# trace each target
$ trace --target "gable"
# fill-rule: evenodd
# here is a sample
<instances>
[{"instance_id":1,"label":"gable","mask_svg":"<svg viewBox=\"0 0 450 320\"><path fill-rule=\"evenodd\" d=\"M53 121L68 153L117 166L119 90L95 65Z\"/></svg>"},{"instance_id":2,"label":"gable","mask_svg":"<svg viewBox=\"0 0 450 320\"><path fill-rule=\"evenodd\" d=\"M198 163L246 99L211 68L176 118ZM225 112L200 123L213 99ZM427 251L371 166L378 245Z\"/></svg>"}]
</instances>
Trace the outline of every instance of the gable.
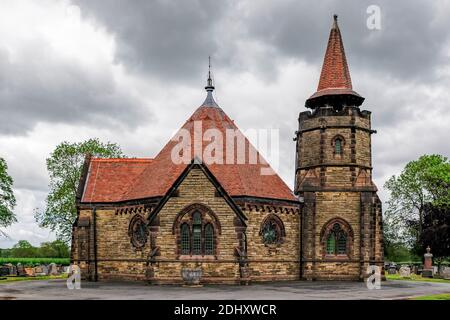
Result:
<instances>
[{"instance_id":1,"label":"gable","mask_svg":"<svg viewBox=\"0 0 450 320\"><path fill-rule=\"evenodd\" d=\"M244 140L245 150L244 163L240 163L235 153L231 162L226 157L226 151L222 155L223 159L222 163L212 164L206 163L207 167L231 196L249 196L263 198L289 200L293 201L297 200L290 189L285 183L273 170L260 154L222 109L218 107L199 107L178 132L187 132L191 138L196 135L196 126L200 126L203 133L211 129L221 133L222 137L227 137L227 130L234 130L238 136ZM173 163L172 152L179 143L178 139L171 139L154 159L154 163L141 174L125 197L130 200L164 195L177 178L188 165ZM204 153L210 143L203 141L198 151L195 147L191 148L188 161L198 156L198 152ZM251 163L250 158L256 154L257 163ZM274 174L267 174L269 171Z\"/></svg>"},{"instance_id":2,"label":"gable","mask_svg":"<svg viewBox=\"0 0 450 320\"><path fill-rule=\"evenodd\" d=\"M88 169L81 179L78 198L81 202L94 203L123 202L162 197L169 192L171 187L189 165L185 163L177 164L172 160L172 152L177 144L178 140L170 140L157 156L153 159L93 159L89 162ZM239 130L231 119L218 107L200 107L185 124L181 130L187 130L193 138L195 123L201 122L204 131L216 128L225 138L229 129L234 130L240 138L244 139L245 151L245 162L240 164L235 153L232 163L228 163L225 151L223 164L207 164L202 168L207 168L231 197L244 196L278 200L296 201L294 194L281 178L277 175L244 135ZM187 161L197 156L193 147ZM251 155L256 155L257 163L249 163ZM203 142L201 148L202 153L209 143Z\"/></svg>"},{"instance_id":3,"label":"gable","mask_svg":"<svg viewBox=\"0 0 450 320\"><path fill-rule=\"evenodd\" d=\"M171 187L168 192L160 201L148 218L150 224L167 203L173 199L178 199L185 205L196 203L202 203L207 205L213 201L220 199L220 201L229 206L239 219L244 226L247 219L239 207L220 184L214 176L204 164L199 164L194 160L182 173Z\"/></svg>"}]
</instances>

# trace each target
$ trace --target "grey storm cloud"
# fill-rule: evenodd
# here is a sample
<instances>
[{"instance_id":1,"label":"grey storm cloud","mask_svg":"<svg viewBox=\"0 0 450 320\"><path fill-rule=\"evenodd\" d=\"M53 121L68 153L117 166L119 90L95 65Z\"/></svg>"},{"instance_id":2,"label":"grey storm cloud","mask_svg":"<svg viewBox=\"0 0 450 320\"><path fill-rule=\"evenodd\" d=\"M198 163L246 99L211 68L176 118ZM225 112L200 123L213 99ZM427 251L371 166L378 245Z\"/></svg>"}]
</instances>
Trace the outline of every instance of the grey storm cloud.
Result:
<instances>
[{"instance_id":1,"label":"grey storm cloud","mask_svg":"<svg viewBox=\"0 0 450 320\"><path fill-rule=\"evenodd\" d=\"M448 20L437 21L436 17L440 10L428 2L420 1L352 1L348 0L340 1L300 1L288 0L272 2L266 6L260 6L258 2L254 2L254 8L250 10L247 23L250 35L257 37L261 40L272 44L280 53L293 57L298 57L314 63L321 63L329 32L332 14L337 13L339 17L339 23L343 36L349 62L352 68L361 67L365 69L390 75L395 78L403 78L429 81L431 79L436 78L435 67L446 59L443 49L449 41ZM371 5L376 5L380 8L381 16L381 30L372 30L367 27L366 23L369 16L366 9Z\"/></svg>"},{"instance_id":2,"label":"grey storm cloud","mask_svg":"<svg viewBox=\"0 0 450 320\"><path fill-rule=\"evenodd\" d=\"M204 97L202 87L207 67L207 56L212 55L213 70L217 75L216 100L241 128L280 128L280 174L291 187L293 183L295 143L292 139L298 124L296 118L309 94L315 91L332 21L332 14L338 14L354 89L367 99L361 108L372 111L372 127L379 131L372 138L374 177L384 201L382 185L388 176L398 173L405 164L423 154L438 153L450 157L450 149L444 139L449 136L450 36L449 19L450 5L443 1L335 0L284 0L262 1L240 0L132 0L52 0L41 3L12 1L2 7L1 31L10 36L9 42L0 42L0 156L7 158L18 196L17 210L20 220L8 231L36 243L45 237L52 237L32 223L32 208L44 205L48 181L44 159L60 140L74 141L91 135L120 144L129 156L151 156L165 140L171 128L201 102ZM67 20L67 7L80 7L82 32L65 34L57 25ZM39 36L47 31L69 41L79 36L94 45L85 47L52 48L51 37ZM381 30L369 30L366 26L368 5L378 5L381 10ZM47 12L55 17L48 25L36 19L27 24L26 8L34 16ZM86 135L76 135L86 128ZM17 3L21 4L14 10L10 9ZM54 128L54 124L66 124Z\"/></svg>"},{"instance_id":3,"label":"grey storm cloud","mask_svg":"<svg viewBox=\"0 0 450 320\"><path fill-rule=\"evenodd\" d=\"M217 49L217 43L220 39L215 29L223 16L228 12L229 5L227 1L149 1L143 0L131 1L111 0L103 1L73 0L81 9L82 15L88 19L93 19L106 27L108 31L114 34L119 45L116 54L116 59L127 66L131 71L153 75L161 79L170 79L174 81L187 81L200 77L200 71L204 74L208 56L213 54Z\"/></svg>"},{"instance_id":4,"label":"grey storm cloud","mask_svg":"<svg viewBox=\"0 0 450 320\"><path fill-rule=\"evenodd\" d=\"M0 46L0 103L2 115L7 115L0 117L0 134L16 135L28 132L39 122L54 123L87 124L100 128L113 125L118 127L135 125L145 119L142 103L117 86L109 70L100 66L95 70L89 70L76 63L52 55L50 49L42 42L36 41L21 49L20 56L12 60L8 51Z\"/></svg>"},{"instance_id":5,"label":"grey storm cloud","mask_svg":"<svg viewBox=\"0 0 450 320\"><path fill-rule=\"evenodd\" d=\"M197 77L200 72L204 72L206 56L210 54L220 57L218 63L229 63L239 47L239 43L257 41L273 49L261 67L271 73L270 60L275 65L278 59L272 55L285 56L317 64L321 63L332 19L332 14L338 13L346 47L351 49L348 57L353 69L358 67L408 80L429 81L436 79L436 65L447 59L442 47L449 42L448 24L446 19L436 20L440 9L426 1L352 1L348 0L340 1L306 1L284 0L268 2L256 1L145 1L105 0L101 1L73 0L81 7L83 15L94 19L105 25L115 36L120 45L115 58L136 70L161 78L182 81ZM367 8L374 3L381 8L381 30L373 31L366 28ZM225 50L229 57L224 57L218 50ZM232 23L240 26L233 29ZM227 34L235 32L232 37Z\"/></svg>"}]
</instances>

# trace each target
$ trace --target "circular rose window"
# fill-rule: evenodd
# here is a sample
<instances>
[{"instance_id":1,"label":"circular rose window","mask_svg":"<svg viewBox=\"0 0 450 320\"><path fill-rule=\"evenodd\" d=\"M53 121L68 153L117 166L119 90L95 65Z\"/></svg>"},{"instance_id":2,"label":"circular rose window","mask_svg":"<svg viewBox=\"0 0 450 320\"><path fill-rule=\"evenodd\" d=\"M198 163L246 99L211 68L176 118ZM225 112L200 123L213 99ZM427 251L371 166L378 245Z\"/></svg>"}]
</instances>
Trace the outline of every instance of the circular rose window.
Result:
<instances>
[{"instance_id":1,"label":"circular rose window","mask_svg":"<svg viewBox=\"0 0 450 320\"><path fill-rule=\"evenodd\" d=\"M262 233L263 241L266 244L274 244L278 242L280 237L277 226L274 221L267 221L263 227Z\"/></svg>"},{"instance_id":2,"label":"circular rose window","mask_svg":"<svg viewBox=\"0 0 450 320\"><path fill-rule=\"evenodd\" d=\"M143 217L139 216L134 216L130 223L129 230L129 236L131 237L131 241L134 247L139 248L141 248L145 246L148 236L149 232L145 221Z\"/></svg>"},{"instance_id":3,"label":"circular rose window","mask_svg":"<svg viewBox=\"0 0 450 320\"><path fill-rule=\"evenodd\" d=\"M284 226L280 218L273 214L265 218L261 226L260 233L262 240L265 245L278 245L282 242L285 235Z\"/></svg>"}]
</instances>

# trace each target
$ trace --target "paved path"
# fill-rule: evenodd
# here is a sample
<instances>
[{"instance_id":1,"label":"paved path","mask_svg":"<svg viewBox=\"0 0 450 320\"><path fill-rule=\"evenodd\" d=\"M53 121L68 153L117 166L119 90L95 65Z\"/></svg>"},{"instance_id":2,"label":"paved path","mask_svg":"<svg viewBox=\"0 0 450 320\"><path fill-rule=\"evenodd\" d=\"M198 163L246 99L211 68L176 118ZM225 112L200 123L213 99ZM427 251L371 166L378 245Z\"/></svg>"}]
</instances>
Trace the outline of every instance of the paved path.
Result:
<instances>
[{"instance_id":1,"label":"paved path","mask_svg":"<svg viewBox=\"0 0 450 320\"><path fill-rule=\"evenodd\" d=\"M413 296L442 293L450 293L450 284L442 283L395 281L382 282L381 290L368 290L363 282L306 282L302 281L290 282L276 282L268 284L255 284L248 286L210 285L198 288L191 288L176 286L152 286L141 283L130 283L82 282L81 290L67 290L65 280L47 280L45 281L25 281L0 284L0 300L5 299L129 299L133 300L142 299L148 299L152 300L161 299L167 300L178 299L248 299L252 300L271 299L289 300L296 299L400 299Z\"/></svg>"}]
</instances>

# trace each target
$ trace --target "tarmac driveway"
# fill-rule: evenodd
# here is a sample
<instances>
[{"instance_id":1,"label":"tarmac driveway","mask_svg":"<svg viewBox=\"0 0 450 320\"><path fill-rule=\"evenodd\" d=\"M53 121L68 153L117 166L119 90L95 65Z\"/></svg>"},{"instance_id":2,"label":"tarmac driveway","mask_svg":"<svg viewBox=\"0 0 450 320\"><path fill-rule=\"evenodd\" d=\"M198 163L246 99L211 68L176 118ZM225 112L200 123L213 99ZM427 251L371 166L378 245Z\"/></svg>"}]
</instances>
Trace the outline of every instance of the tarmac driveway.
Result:
<instances>
[{"instance_id":1,"label":"tarmac driveway","mask_svg":"<svg viewBox=\"0 0 450 320\"><path fill-rule=\"evenodd\" d=\"M204 299L208 300L213 299L239 300L244 299L254 300L273 299L285 300L322 299L402 299L414 296L443 293L450 293L450 283L413 282L407 281L383 281L380 290L368 290L364 282L307 282L303 281L277 282L262 284L253 284L249 286L215 285L208 285L201 287L161 286L153 286L142 283L82 282L79 290L68 290L65 280L49 280L23 281L0 284L0 299L42 299L47 300L51 299L60 300L83 299L127 299L136 300L140 299L155 300Z\"/></svg>"}]
</instances>

